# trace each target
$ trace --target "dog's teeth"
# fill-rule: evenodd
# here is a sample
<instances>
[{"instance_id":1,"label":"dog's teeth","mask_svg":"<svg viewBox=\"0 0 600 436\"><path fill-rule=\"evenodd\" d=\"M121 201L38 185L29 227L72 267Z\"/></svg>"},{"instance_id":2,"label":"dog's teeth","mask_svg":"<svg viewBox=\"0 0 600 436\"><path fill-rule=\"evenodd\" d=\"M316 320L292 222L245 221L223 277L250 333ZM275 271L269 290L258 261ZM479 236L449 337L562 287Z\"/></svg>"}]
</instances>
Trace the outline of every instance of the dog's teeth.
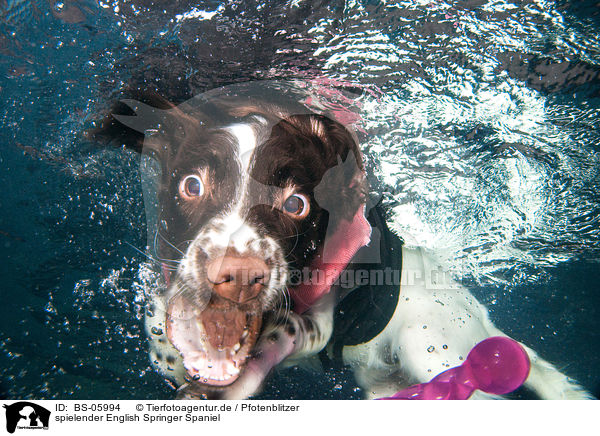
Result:
<instances>
[{"instance_id":1,"label":"dog's teeth","mask_svg":"<svg viewBox=\"0 0 600 436\"><path fill-rule=\"evenodd\" d=\"M198 361L193 364L193 368L197 371L201 371L205 369L206 368L205 361L203 360Z\"/></svg>"},{"instance_id":2,"label":"dog's teeth","mask_svg":"<svg viewBox=\"0 0 600 436\"><path fill-rule=\"evenodd\" d=\"M232 376L236 375L240 372L239 368L237 368L233 362L228 362L226 370L228 374Z\"/></svg>"},{"instance_id":3,"label":"dog's teeth","mask_svg":"<svg viewBox=\"0 0 600 436\"><path fill-rule=\"evenodd\" d=\"M241 348L241 345L239 342L237 343L233 346L233 350L236 354Z\"/></svg>"},{"instance_id":4,"label":"dog's teeth","mask_svg":"<svg viewBox=\"0 0 600 436\"><path fill-rule=\"evenodd\" d=\"M247 339L245 338L249 335L249 331L248 329L244 329L243 333L241 337L242 340Z\"/></svg>"}]
</instances>

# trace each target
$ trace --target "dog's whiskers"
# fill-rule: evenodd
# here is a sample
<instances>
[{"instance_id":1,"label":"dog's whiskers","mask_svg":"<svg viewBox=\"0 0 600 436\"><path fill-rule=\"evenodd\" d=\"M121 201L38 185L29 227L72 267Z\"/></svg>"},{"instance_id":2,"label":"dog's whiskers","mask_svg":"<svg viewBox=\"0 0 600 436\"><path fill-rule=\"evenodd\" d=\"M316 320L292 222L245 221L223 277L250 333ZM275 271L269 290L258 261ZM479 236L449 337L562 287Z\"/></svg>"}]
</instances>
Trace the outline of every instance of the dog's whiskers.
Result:
<instances>
[{"instance_id":1,"label":"dog's whiskers","mask_svg":"<svg viewBox=\"0 0 600 436\"><path fill-rule=\"evenodd\" d=\"M158 257L159 257L157 253L158 248L158 244L157 242L159 235L161 239L161 240L168 244L172 248L183 256L186 254L180 249L169 241L165 236L161 234L159 229L157 228L154 234L153 245L152 249L157 258ZM190 241L186 241L184 242L188 242Z\"/></svg>"},{"instance_id":2,"label":"dog's whiskers","mask_svg":"<svg viewBox=\"0 0 600 436\"><path fill-rule=\"evenodd\" d=\"M182 296L187 299L193 299L194 295L194 294L190 288L185 282L181 281L180 281L176 283L175 288L175 292L173 293L171 298Z\"/></svg>"},{"instance_id":3,"label":"dog's whiskers","mask_svg":"<svg viewBox=\"0 0 600 436\"><path fill-rule=\"evenodd\" d=\"M126 241L123 242L128 245L136 251L147 258L148 259L157 264L162 264L168 269L172 268L173 272L174 271L178 268L174 265L167 265L163 264L166 262L169 263L173 263L177 265L181 262L180 261L167 259L159 259L147 252L143 251L132 244Z\"/></svg>"},{"instance_id":4,"label":"dog's whiskers","mask_svg":"<svg viewBox=\"0 0 600 436\"><path fill-rule=\"evenodd\" d=\"M157 246L157 239L159 235L158 228L154 236L152 251L153 253L152 255L148 253L142 253L138 248L131 246L139 252L143 254L151 260L169 271L177 271L178 267L181 262L181 259L170 259L165 257L161 257L158 253ZM160 235L161 239L173 247L173 248L181 253L181 250L178 249L165 238L164 236Z\"/></svg>"},{"instance_id":5,"label":"dog's whiskers","mask_svg":"<svg viewBox=\"0 0 600 436\"><path fill-rule=\"evenodd\" d=\"M181 260L177 259L172 259L160 257L157 257L157 260L161 262L164 266L173 268L173 270L176 270L178 266L181 262ZM167 263L166 264L166 265L163 264ZM172 264L170 265L167 264Z\"/></svg>"},{"instance_id":6,"label":"dog's whiskers","mask_svg":"<svg viewBox=\"0 0 600 436\"><path fill-rule=\"evenodd\" d=\"M186 254L185 253L169 241L166 237L162 235L158 229L157 230L156 234L165 242L171 247L182 255L182 256Z\"/></svg>"},{"instance_id":7,"label":"dog's whiskers","mask_svg":"<svg viewBox=\"0 0 600 436\"><path fill-rule=\"evenodd\" d=\"M278 309L276 317L276 321L277 325L282 325L286 323L289 317L290 309L290 301L291 301L288 288L284 287L282 290L282 296L283 298L279 300L280 304L278 305Z\"/></svg>"}]
</instances>

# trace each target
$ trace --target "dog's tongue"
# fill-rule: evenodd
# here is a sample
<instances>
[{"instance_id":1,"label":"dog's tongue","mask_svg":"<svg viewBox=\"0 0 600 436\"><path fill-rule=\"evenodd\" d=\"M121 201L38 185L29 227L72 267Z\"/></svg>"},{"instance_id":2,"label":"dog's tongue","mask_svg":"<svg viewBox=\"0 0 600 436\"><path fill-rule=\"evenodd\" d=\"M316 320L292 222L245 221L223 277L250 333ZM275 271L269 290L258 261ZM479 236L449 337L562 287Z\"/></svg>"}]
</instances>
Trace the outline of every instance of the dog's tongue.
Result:
<instances>
[{"instance_id":1,"label":"dog's tongue","mask_svg":"<svg viewBox=\"0 0 600 436\"><path fill-rule=\"evenodd\" d=\"M289 290L294 301L294 311L301 314L313 305L317 300L327 293L359 249L369 243L371 236L371 227L364 215L364 206L361 205L351 221L341 220L334 234L326 238L323 253L316 258L311 265L312 277L308 283L302 283L298 286Z\"/></svg>"},{"instance_id":2,"label":"dog's tongue","mask_svg":"<svg viewBox=\"0 0 600 436\"><path fill-rule=\"evenodd\" d=\"M206 308L202 314L201 320L205 331L212 347L216 349L231 348L239 341L247 322L247 315L242 311L217 311Z\"/></svg>"}]
</instances>

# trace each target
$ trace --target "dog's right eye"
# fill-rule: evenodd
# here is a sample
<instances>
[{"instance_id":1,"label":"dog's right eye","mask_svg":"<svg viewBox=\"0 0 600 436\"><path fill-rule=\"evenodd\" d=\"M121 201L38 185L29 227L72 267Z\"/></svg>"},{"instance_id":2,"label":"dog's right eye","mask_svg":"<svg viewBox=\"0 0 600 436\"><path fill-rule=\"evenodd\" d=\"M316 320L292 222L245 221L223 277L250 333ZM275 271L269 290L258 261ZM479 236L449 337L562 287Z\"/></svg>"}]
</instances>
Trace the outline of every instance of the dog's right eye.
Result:
<instances>
[{"instance_id":1,"label":"dog's right eye","mask_svg":"<svg viewBox=\"0 0 600 436\"><path fill-rule=\"evenodd\" d=\"M201 197L204 193L204 185L201 178L196 175L188 175L180 182L179 191L181 195L184 199L195 199Z\"/></svg>"},{"instance_id":2,"label":"dog's right eye","mask_svg":"<svg viewBox=\"0 0 600 436\"><path fill-rule=\"evenodd\" d=\"M296 218L304 218L308 215L309 211L309 200L305 195L301 194L293 194L287 198L283 205L283 211L287 214Z\"/></svg>"}]
</instances>

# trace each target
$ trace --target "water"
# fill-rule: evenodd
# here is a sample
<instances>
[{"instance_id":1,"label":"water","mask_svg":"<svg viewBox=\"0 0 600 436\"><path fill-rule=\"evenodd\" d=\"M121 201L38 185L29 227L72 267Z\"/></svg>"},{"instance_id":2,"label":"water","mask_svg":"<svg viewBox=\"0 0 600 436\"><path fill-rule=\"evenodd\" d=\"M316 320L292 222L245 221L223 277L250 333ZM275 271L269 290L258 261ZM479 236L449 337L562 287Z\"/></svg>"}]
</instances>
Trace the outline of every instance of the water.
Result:
<instances>
[{"instance_id":1,"label":"water","mask_svg":"<svg viewBox=\"0 0 600 436\"><path fill-rule=\"evenodd\" d=\"M149 280L143 256L130 246L144 248L146 227L137 158L131 153L100 147L84 135L129 83L144 83L178 102L215 87L248 80L299 79L309 84L325 106L347 106L327 90L342 88L357 95L354 105L361 108L363 145L373 187L395 212L394 226L408 244L430 247L490 310L493 320L508 333L526 343L593 392L600 394L599 224L600 94L600 10L595 1L426 1L284 1L126 2L0 0L0 92L4 106L0 118L0 247L2 251L0 329L0 395L9 398L173 398L173 390L149 367L142 324L143 291ZM361 394L350 373L340 368L322 373L298 368L277 371L261 398L359 398Z\"/></svg>"}]
</instances>

